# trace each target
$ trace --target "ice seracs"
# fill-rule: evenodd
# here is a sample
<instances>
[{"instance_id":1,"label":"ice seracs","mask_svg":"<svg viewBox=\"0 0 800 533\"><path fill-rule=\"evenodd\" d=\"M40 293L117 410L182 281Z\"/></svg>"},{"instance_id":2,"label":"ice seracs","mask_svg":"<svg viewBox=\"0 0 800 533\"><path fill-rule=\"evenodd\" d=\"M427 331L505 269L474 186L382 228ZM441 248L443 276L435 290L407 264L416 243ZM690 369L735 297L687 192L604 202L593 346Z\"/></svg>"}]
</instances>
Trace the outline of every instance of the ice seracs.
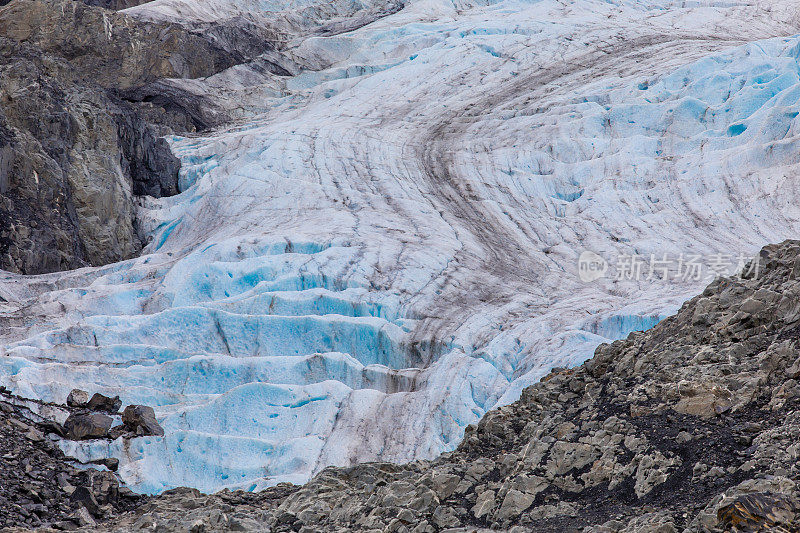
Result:
<instances>
[{"instance_id":1,"label":"ice seracs","mask_svg":"<svg viewBox=\"0 0 800 533\"><path fill-rule=\"evenodd\" d=\"M706 283L708 278L640 276L615 281L610 274L586 284L578 277L578 256L588 249L615 266L621 256L752 255L761 245L796 235L800 215L794 177L798 169L798 41L789 3L709 3L554 1L465 3L413 1L399 10L377 3L373 22L347 25L357 8L336 11L337 32L308 30L331 22L314 3L300 29L277 16L290 38L279 53L299 69L293 77L265 75L263 99L256 79L242 82L241 69L192 83L200 91L245 91L236 124L200 137L170 139L183 164L180 196L144 200L139 221L152 240L140 258L104 267L30 278L3 276L0 382L20 394L59 401L74 387L120 395L125 404L153 405L166 434L121 442L64 442L65 452L86 460L111 455L120 459L119 474L140 491L155 492L186 484L208 492L226 487L257 489L282 481L302 482L327 465L380 459L400 462L453 449L466 427L495 405L510 402L552 367L579 364L601 342L653 325ZM129 10L138 16L208 23L219 13L265 18L272 8L288 13L295 4L155 1Z\"/></svg>"}]
</instances>

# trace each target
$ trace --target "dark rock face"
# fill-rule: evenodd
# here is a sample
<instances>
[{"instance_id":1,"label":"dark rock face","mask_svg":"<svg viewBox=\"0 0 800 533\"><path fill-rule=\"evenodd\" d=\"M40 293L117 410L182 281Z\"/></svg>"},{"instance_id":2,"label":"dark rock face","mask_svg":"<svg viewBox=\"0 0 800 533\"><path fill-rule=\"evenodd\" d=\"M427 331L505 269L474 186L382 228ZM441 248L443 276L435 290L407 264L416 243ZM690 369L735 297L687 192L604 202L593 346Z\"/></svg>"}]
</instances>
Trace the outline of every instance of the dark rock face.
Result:
<instances>
[{"instance_id":1,"label":"dark rock face","mask_svg":"<svg viewBox=\"0 0 800 533\"><path fill-rule=\"evenodd\" d=\"M176 131L202 131L219 125L229 120L229 116L214 103L209 101L204 97L193 94L174 85L158 80L139 87L119 91L115 92L122 100L136 105L138 110L149 119L151 115L157 115L150 119L153 122L162 122L164 113L171 118L170 127ZM156 112L146 113L151 110Z\"/></svg>"},{"instance_id":2,"label":"dark rock face","mask_svg":"<svg viewBox=\"0 0 800 533\"><path fill-rule=\"evenodd\" d=\"M797 523L796 512L798 508L798 503L783 495L777 494L755 493L739 496L730 504L720 507L717 513L717 517L723 529L735 531L757 531L761 530L774 531L786 531L785 526L791 527Z\"/></svg>"},{"instance_id":3,"label":"dark rock face","mask_svg":"<svg viewBox=\"0 0 800 533\"><path fill-rule=\"evenodd\" d=\"M200 34L191 33L179 26L165 23L144 23L123 14L111 12L69 0L15 0L0 10L0 35L17 43L26 43L50 57L63 59L69 62L69 70L59 73L59 78L107 88L125 89L138 86L162 78L195 78L207 76L220 71L236 63L234 55L211 42Z\"/></svg>"},{"instance_id":4,"label":"dark rock face","mask_svg":"<svg viewBox=\"0 0 800 533\"><path fill-rule=\"evenodd\" d=\"M0 247L0 268L22 273L38 273L49 272L82 266L84 253L78 231L77 216L72 202L68 182L57 162L48 156L38 141L29 133L10 129L2 109L0 110L0 151L3 155L3 167L0 171Z\"/></svg>"},{"instance_id":5,"label":"dark rock face","mask_svg":"<svg viewBox=\"0 0 800 533\"><path fill-rule=\"evenodd\" d=\"M223 116L212 116L200 110L204 103L175 89L168 96L148 97L144 88L165 77L175 78L207 76L234 64L238 57L201 35L175 25L141 22L127 16L68 0L16 0L0 8L0 269L26 274L36 274L125 260L139 253L142 244L136 230L134 201L137 195L167 196L179 193L177 176L180 165L161 136L174 132L194 131L227 119Z\"/></svg>"},{"instance_id":6,"label":"dark rock face","mask_svg":"<svg viewBox=\"0 0 800 533\"><path fill-rule=\"evenodd\" d=\"M458 449L435 460L399 465L381 463L326 469L303 487L283 485L255 494L225 491L209 496L189 490L169 491L135 512L115 519L105 529L122 532L138 523L165 530L378 531L419 532L500 530L515 532L644 532L800 531L800 464L797 460L800 430L800 240L766 247L759 255L759 274L718 280L653 329L598 348L593 358L577 369L557 370L524 392L518 402L489 412L476 427L469 427Z\"/></svg>"},{"instance_id":7,"label":"dark rock face","mask_svg":"<svg viewBox=\"0 0 800 533\"><path fill-rule=\"evenodd\" d=\"M88 5L95 6L111 10L120 10L125 9L146 3L152 0L82 0Z\"/></svg>"},{"instance_id":8,"label":"dark rock face","mask_svg":"<svg viewBox=\"0 0 800 533\"><path fill-rule=\"evenodd\" d=\"M149 195L155 197L171 196L178 193L178 172L180 168L180 162L172 153L166 141L158 135L158 130L149 124L137 113L127 113L120 116L117 122L118 140L121 150L121 160L123 173L131 177L133 187L132 191L135 196Z\"/></svg>"}]
</instances>

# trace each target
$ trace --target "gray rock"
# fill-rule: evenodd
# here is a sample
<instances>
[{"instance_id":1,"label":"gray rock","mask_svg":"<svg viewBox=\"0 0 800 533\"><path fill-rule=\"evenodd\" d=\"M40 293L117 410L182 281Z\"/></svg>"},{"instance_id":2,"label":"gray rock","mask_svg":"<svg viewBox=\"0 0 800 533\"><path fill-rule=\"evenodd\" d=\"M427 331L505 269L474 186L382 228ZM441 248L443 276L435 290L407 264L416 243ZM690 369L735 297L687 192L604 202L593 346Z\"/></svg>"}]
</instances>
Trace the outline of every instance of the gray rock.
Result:
<instances>
[{"instance_id":1,"label":"gray rock","mask_svg":"<svg viewBox=\"0 0 800 533\"><path fill-rule=\"evenodd\" d=\"M127 429L139 436L145 436L149 435L158 436L164 436L164 431L157 421L153 408L148 406L140 405L130 405L125 408L122 417L123 423Z\"/></svg>"},{"instance_id":2,"label":"gray rock","mask_svg":"<svg viewBox=\"0 0 800 533\"><path fill-rule=\"evenodd\" d=\"M86 510L92 515L97 515L99 509L99 505L93 494L89 488L81 486L76 488L71 495L71 500Z\"/></svg>"},{"instance_id":3,"label":"gray rock","mask_svg":"<svg viewBox=\"0 0 800 533\"><path fill-rule=\"evenodd\" d=\"M458 526L460 522L453 509L449 507L440 505L436 507L431 516L431 521L437 526L442 529L452 527Z\"/></svg>"},{"instance_id":4,"label":"gray rock","mask_svg":"<svg viewBox=\"0 0 800 533\"><path fill-rule=\"evenodd\" d=\"M161 136L175 132L190 132L229 119L223 114L205 111L214 105L180 90L130 97L163 78L206 77L245 59L239 52L221 47L218 37L188 30L176 24L146 22L71 0L16 0L10 3L0 1L0 269L26 274L37 274L120 261L137 255L143 246L134 224L136 195L167 196L177 194L179 162ZM106 7L130 6L135 0L97 0ZM252 39L252 52L261 51L270 44L264 39Z\"/></svg>"},{"instance_id":5,"label":"gray rock","mask_svg":"<svg viewBox=\"0 0 800 533\"><path fill-rule=\"evenodd\" d=\"M477 497L477 500L471 511L476 518L481 518L491 513L496 505L495 496L494 491L486 490Z\"/></svg>"},{"instance_id":6,"label":"gray rock","mask_svg":"<svg viewBox=\"0 0 800 533\"><path fill-rule=\"evenodd\" d=\"M441 499L445 499L451 496L456 490L461 480L461 477L451 474L439 474L433 476L433 488L437 495Z\"/></svg>"},{"instance_id":7,"label":"gray rock","mask_svg":"<svg viewBox=\"0 0 800 533\"><path fill-rule=\"evenodd\" d=\"M109 397L99 393L95 393L91 398L87 404L87 409L105 411L111 413L118 413L122 403L119 396Z\"/></svg>"},{"instance_id":8,"label":"gray rock","mask_svg":"<svg viewBox=\"0 0 800 533\"><path fill-rule=\"evenodd\" d=\"M64 425L66 437L71 440L78 440L104 438L108 436L108 432L112 423L112 418L102 413L80 413L70 415Z\"/></svg>"},{"instance_id":9,"label":"gray rock","mask_svg":"<svg viewBox=\"0 0 800 533\"><path fill-rule=\"evenodd\" d=\"M90 463L99 465L104 466L110 471L115 472L119 469L119 459L111 457L107 458L103 458L92 461Z\"/></svg>"},{"instance_id":10,"label":"gray rock","mask_svg":"<svg viewBox=\"0 0 800 533\"><path fill-rule=\"evenodd\" d=\"M82 527L91 527L96 526L96 522L86 507L82 506L77 510L76 510L72 517L77 524Z\"/></svg>"},{"instance_id":11,"label":"gray rock","mask_svg":"<svg viewBox=\"0 0 800 533\"><path fill-rule=\"evenodd\" d=\"M510 489L504 498L497 515L498 519L505 520L516 517L529 508L535 499L534 495L528 494L514 489Z\"/></svg>"},{"instance_id":12,"label":"gray rock","mask_svg":"<svg viewBox=\"0 0 800 533\"><path fill-rule=\"evenodd\" d=\"M89 396L87 392L79 389L73 389L69 394L66 401L67 405L73 407L86 407L89 400Z\"/></svg>"}]
</instances>

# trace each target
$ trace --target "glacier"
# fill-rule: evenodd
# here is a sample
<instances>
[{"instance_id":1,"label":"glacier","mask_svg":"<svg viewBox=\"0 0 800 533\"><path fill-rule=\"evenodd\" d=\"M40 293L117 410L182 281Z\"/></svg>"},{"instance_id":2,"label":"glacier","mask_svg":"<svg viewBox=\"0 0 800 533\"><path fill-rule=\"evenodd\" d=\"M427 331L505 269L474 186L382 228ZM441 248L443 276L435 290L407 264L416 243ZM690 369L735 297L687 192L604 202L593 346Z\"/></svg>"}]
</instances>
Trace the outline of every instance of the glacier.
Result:
<instances>
[{"instance_id":1,"label":"glacier","mask_svg":"<svg viewBox=\"0 0 800 533\"><path fill-rule=\"evenodd\" d=\"M120 396L124 402L153 405L167 436L112 441L60 442L65 453L82 460L117 457L120 477L139 492L155 493L178 486L256 490L284 481L302 483L328 465L427 458L455 448L465 428L493 407L510 403L554 367L579 365L601 344L653 326L703 287L710 279L579 279L578 259L588 249L613 264L622 256L754 254L763 244L797 236L800 225L796 180L800 164L800 21L792 2L626 0L382 1L157 0L126 10L133 16L189 25L236 23L241 17L285 36L280 55L259 60L281 61L291 76L279 76L242 64L204 80L171 80L177 86L212 97L235 114L236 122L202 135L168 139L181 164L181 195L142 200L137 219L150 240L141 257L112 265L30 277L0 272L0 384L26 397L62 402L73 387Z\"/></svg>"}]
</instances>

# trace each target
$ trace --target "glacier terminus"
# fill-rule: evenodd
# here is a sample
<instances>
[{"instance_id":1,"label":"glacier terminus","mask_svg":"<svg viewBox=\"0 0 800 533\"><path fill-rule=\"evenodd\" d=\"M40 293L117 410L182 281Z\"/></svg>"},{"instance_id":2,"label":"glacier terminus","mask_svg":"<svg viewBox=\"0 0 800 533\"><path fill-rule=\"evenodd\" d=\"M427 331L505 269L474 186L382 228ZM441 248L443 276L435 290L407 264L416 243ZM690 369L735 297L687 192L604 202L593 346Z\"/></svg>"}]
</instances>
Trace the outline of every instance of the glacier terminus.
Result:
<instances>
[{"instance_id":1,"label":"glacier terminus","mask_svg":"<svg viewBox=\"0 0 800 533\"><path fill-rule=\"evenodd\" d=\"M163 198L142 197L136 216L148 243L139 257L107 265L33 276L0 272L0 384L22 396L60 403L73 388L120 396L124 403L151 405L166 435L111 441L59 441L67 455L86 461L109 457L120 460L118 474L134 490L154 494L179 486L259 490L282 482L303 483L327 466L380 460L399 462L431 458L455 448L467 428L494 407L511 403L553 368L580 365L598 345L655 325L708 283L707 276L664 279L658 276L613 276L611 268L588 280L579 276L579 260L586 251L614 266L623 257L754 256L763 245L790 237L800 231L800 11L789 0L363 0L156 0L123 10L132 17L198 28L206 24L249 24L275 32L276 50L205 78L165 81L214 103L234 120L200 134L168 137L170 149L181 162L179 194Z\"/></svg>"}]
</instances>

